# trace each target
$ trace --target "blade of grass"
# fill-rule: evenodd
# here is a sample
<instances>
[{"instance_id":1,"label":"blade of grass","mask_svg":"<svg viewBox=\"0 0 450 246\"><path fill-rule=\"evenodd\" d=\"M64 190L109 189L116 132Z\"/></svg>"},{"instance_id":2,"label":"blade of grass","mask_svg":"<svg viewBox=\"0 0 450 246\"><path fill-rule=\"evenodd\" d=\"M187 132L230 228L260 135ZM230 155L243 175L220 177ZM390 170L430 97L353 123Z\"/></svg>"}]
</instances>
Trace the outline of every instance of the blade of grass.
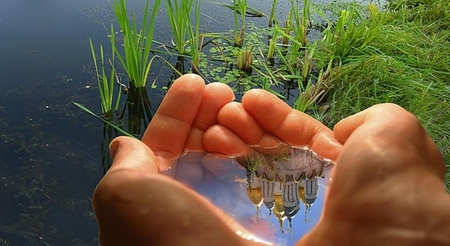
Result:
<instances>
[{"instance_id":1,"label":"blade of grass","mask_svg":"<svg viewBox=\"0 0 450 246\"><path fill-rule=\"evenodd\" d=\"M91 115L105 123L109 125L124 135L130 137L136 138L135 136L122 129L111 122L105 119L104 118L97 115L87 108L80 104L76 102L73 102L75 105L87 113Z\"/></svg>"}]
</instances>

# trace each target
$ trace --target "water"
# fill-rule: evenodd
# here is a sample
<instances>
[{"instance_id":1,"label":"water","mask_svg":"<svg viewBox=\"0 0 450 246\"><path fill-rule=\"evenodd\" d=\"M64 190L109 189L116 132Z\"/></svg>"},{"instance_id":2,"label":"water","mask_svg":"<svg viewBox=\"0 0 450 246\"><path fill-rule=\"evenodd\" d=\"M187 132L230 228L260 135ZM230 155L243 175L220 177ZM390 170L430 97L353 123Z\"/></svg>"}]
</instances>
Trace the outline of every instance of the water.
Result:
<instances>
[{"instance_id":1,"label":"water","mask_svg":"<svg viewBox=\"0 0 450 246\"><path fill-rule=\"evenodd\" d=\"M284 144L275 155L272 148L270 154L257 152L248 157L228 158L220 158L204 153L193 152L181 157L175 165L169 172L174 178L192 188L207 198L246 228L252 236L261 241L281 245L293 245L316 225L322 212L324 195L330 179L330 174L334 164L330 161L322 158L306 148L287 148Z\"/></svg>"},{"instance_id":2,"label":"water","mask_svg":"<svg viewBox=\"0 0 450 246\"><path fill-rule=\"evenodd\" d=\"M88 40L90 36L96 45L109 43L103 24L108 25L114 18L107 0L61 0L57 1L43 0L1 0L0 5L0 202L0 245L97 245L97 227L91 206L91 197L93 190L103 174L102 162L108 162L108 154L105 150L111 136L104 132L102 123L75 107L72 102L79 102L95 112L100 112L98 94L93 74ZM218 204L229 204L230 200L224 198L227 194L241 204L247 204L241 209L235 208L231 213L243 218L242 223L250 227L260 227L274 232L281 230L277 220L263 204L258 211L244 192L246 176L244 170L240 170L238 182L234 182L234 187L241 189L239 196L227 190L217 198L224 200ZM291 235L311 228L320 213L324 187L319 179L318 197L307 213L306 206L301 207L290 227L284 222L284 232L280 241L290 242ZM225 9L205 1L202 28L203 32L224 32L232 29L232 13ZM169 26L163 14L157 19L158 27L156 36L159 41L166 42L170 40ZM164 89L149 90L153 111L164 94ZM265 0L249 1L252 6L260 6L262 11L268 14L270 7ZM142 8L142 1L129 0L129 6L138 10ZM163 75L159 85L167 85L169 75ZM267 19L252 19L256 23L267 23ZM158 74L160 68L155 67L151 76ZM284 17L287 11L281 10L277 14ZM279 1L281 8L289 6ZM225 187L218 185L219 190ZM238 167L236 163L230 166Z\"/></svg>"}]
</instances>

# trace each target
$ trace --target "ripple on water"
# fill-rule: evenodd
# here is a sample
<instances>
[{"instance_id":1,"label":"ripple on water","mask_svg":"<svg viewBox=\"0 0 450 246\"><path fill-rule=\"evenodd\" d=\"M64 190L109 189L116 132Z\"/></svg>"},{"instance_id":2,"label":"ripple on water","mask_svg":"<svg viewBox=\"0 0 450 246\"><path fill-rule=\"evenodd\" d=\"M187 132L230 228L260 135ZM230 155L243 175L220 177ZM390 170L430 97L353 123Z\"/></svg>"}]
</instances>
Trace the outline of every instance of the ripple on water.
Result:
<instances>
[{"instance_id":1,"label":"ripple on water","mask_svg":"<svg viewBox=\"0 0 450 246\"><path fill-rule=\"evenodd\" d=\"M3 246L18 246L16 245L25 246L42 246L49 245L43 241L40 237L32 233L28 232L12 227L7 226L4 226L0 227L0 245Z\"/></svg>"}]
</instances>

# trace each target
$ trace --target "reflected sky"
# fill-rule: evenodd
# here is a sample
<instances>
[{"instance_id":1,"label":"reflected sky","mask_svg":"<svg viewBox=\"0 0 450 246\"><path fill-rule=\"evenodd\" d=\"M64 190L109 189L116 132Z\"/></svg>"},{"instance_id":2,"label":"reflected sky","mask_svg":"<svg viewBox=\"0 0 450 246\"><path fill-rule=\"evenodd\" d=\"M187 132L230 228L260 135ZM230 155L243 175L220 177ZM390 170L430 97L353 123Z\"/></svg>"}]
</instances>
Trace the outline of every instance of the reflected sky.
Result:
<instances>
[{"instance_id":1,"label":"reflected sky","mask_svg":"<svg viewBox=\"0 0 450 246\"><path fill-rule=\"evenodd\" d=\"M181 157L175 165L165 173L200 193L235 219L252 234L264 241L280 245L293 245L316 225L320 217L323 206L323 200L331 170L334 165L331 161L322 158L306 148L290 148L281 154L265 154L257 152L251 156L235 158L223 158L200 152L191 152ZM248 164L252 162L253 166Z\"/></svg>"}]
</instances>

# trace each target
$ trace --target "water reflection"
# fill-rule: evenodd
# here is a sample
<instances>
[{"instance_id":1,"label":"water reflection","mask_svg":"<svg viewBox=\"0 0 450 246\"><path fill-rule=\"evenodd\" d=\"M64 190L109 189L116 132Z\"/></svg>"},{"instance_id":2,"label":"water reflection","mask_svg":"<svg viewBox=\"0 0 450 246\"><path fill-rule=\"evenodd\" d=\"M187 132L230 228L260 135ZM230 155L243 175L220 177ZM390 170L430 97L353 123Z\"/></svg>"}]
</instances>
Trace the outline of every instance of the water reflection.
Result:
<instances>
[{"instance_id":1,"label":"water reflection","mask_svg":"<svg viewBox=\"0 0 450 246\"><path fill-rule=\"evenodd\" d=\"M192 152L180 158L176 164L167 174L184 183L206 197L248 229L249 232L261 240L279 245L292 245L301 237L313 228L318 221L322 211L324 194L334 162L321 157L307 148L296 148L283 145L277 149L261 150L255 148L255 152L248 156L235 158L222 158L204 153Z\"/></svg>"}]
</instances>

